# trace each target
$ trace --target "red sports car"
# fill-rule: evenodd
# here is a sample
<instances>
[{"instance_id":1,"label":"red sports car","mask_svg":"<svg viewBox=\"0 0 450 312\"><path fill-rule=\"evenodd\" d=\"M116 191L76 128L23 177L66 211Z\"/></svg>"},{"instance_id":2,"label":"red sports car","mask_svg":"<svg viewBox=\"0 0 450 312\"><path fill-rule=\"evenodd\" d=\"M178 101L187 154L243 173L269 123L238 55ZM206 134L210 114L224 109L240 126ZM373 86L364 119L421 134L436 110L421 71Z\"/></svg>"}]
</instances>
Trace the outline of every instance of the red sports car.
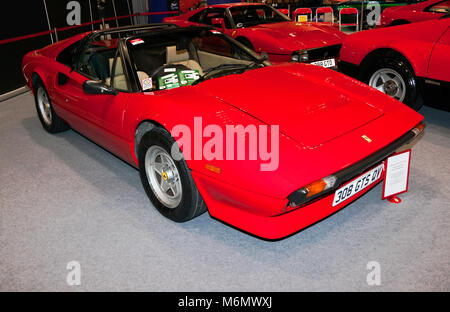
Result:
<instances>
[{"instance_id":1,"label":"red sports car","mask_svg":"<svg viewBox=\"0 0 450 312\"><path fill-rule=\"evenodd\" d=\"M164 22L176 24L182 27L194 25L211 25L258 53L263 52L267 53L271 62L314 62L318 65L329 67L335 67L335 59L338 55L341 44L346 35L334 27L324 23L300 23L292 21L285 15L267 5L247 3L238 3L234 4L223 4L210 6L178 16L165 18Z\"/></svg>"},{"instance_id":2,"label":"red sports car","mask_svg":"<svg viewBox=\"0 0 450 312\"><path fill-rule=\"evenodd\" d=\"M187 221L208 210L211 216L258 236L269 239L278 239L291 234L335 212L362 195L383 179L383 160L412 139L423 129L422 116L399 102L359 82L337 72L309 64L288 63L273 65L227 36L209 27L178 28L174 25L161 24L103 30L80 35L27 54L23 61L23 73L27 83L34 93L37 112L44 129L54 133L73 128L138 169L144 189L155 207L162 215L177 222Z\"/></svg>"},{"instance_id":3,"label":"red sports car","mask_svg":"<svg viewBox=\"0 0 450 312\"><path fill-rule=\"evenodd\" d=\"M450 19L444 19L370 30L349 35L345 41L341 51L339 65L340 71L360 80L417 110L423 105L424 95L430 94L429 89L433 93L438 93L450 95L450 65L449 61L450 49ZM448 105L448 96L446 101Z\"/></svg>"},{"instance_id":4,"label":"red sports car","mask_svg":"<svg viewBox=\"0 0 450 312\"><path fill-rule=\"evenodd\" d=\"M382 11L380 21L380 27L401 25L415 22L445 18L450 14L450 0L431 0L404 6L397 6L388 8Z\"/></svg>"}]
</instances>

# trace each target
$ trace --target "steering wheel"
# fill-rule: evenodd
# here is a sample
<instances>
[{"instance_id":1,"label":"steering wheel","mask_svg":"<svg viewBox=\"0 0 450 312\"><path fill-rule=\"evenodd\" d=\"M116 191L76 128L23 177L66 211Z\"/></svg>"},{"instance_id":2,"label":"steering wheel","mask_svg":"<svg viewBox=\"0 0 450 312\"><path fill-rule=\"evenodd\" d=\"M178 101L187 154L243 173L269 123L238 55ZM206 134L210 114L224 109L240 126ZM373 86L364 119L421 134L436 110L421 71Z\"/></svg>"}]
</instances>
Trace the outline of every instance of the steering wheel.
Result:
<instances>
[{"instance_id":1,"label":"steering wheel","mask_svg":"<svg viewBox=\"0 0 450 312\"><path fill-rule=\"evenodd\" d=\"M156 79L157 79L160 77L173 73L177 72L179 70L190 70L187 66L180 64L165 64L156 69L151 76Z\"/></svg>"},{"instance_id":2,"label":"steering wheel","mask_svg":"<svg viewBox=\"0 0 450 312\"><path fill-rule=\"evenodd\" d=\"M158 84L157 86L159 90L159 78L170 74L175 73L179 70L189 70L191 69L186 66L181 64L165 64L156 69L152 75L151 76L154 82L154 83Z\"/></svg>"}]
</instances>

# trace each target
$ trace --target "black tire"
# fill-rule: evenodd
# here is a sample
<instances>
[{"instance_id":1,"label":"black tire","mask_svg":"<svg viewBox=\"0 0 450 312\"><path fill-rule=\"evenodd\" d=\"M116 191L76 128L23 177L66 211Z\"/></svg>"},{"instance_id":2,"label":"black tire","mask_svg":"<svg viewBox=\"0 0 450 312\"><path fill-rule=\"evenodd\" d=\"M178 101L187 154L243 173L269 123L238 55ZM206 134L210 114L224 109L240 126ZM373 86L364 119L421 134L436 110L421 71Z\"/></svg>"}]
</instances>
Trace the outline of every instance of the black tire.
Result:
<instances>
[{"instance_id":1,"label":"black tire","mask_svg":"<svg viewBox=\"0 0 450 312\"><path fill-rule=\"evenodd\" d=\"M138 156L140 176L145 192L154 206L162 215L175 222L186 222L207 211L207 208L197 188L184 158L180 160L175 160L171 155L171 150L173 143L177 144L168 131L159 127L155 127L144 135L139 143L138 152ZM149 179L146 170L146 152L153 146L158 146L165 150L170 156L175 164L178 171L182 187L182 194L180 203L175 207L169 208L158 199L151 187Z\"/></svg>"},{"instance_id":2,"label":"black tire","mask_svg":"<svg viewBox=\"0 0 450 312\"><path fill-rule=\"evenodd\" d=\"M57 133L65 131L70 129L69 125L57 115L52 106L50 98L46 89L44 85L41 80L37 80L34 85L35 103L38 116L41 123L43 127L47 132L52 133ZM49 108L50 112L50 118L45 118L41 109L40 108L40 101L39 96L41 93L45 95L48 101Z\"/></svg>"},{"instance_id":3,"label":"black tire","mask_svg":"<svg viewBox=\"0 0 450 312\"><path fill-rule=\"evenodd\" d=\"M236 38L236 40L245 46L253 51L255 51L255 49L251 42L246 38L242 37L238 37L240 38Z\"/></svg>"},{"instance_id":4,"label":"black tire","mask_svg":"<svg viewBox=\"0 0 450 312\"><path fill-rule=\"evenodd\" d=\"M405 58L395 54L389 54L389 53L376 58L374 62L367 67L366 74L362 76L364 82L370 85L370 81L374 74L381 69L389 69L394 71L399 74L405 86L406 93L402 102L413 109L418 111L423 105L423 99L419 82L412 68Z\"/></svg>"}]
</instances>

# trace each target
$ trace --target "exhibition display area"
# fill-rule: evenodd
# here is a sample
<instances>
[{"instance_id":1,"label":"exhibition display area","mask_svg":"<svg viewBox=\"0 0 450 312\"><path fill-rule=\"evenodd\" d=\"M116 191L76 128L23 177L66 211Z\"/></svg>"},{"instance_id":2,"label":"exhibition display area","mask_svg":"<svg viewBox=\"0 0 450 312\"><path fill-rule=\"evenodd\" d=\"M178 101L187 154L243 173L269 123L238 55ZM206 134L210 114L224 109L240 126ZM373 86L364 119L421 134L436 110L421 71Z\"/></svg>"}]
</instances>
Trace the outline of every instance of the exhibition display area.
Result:
<instances>
[{"instance_id":1,"label":"exhibition display area","mask_svg":"<svg viewBox=\"0 0 450 312\"><path fill-rule=\"evenodd\" d=\"M35 33L13 27L8 36L0 38L0 52L11 55L0 90L0 291L155 291L197 292L390 291L449 291L450 204L450 2L446 0L365 3L356 1L318 0L306 6L302 1L177 1L113 0L59 2L44 0L33 7L43 9L46 19L38 20ZM222 297L217 301L180 299L177 307L265 307L276 297Z\"/></svg>"}]
</instances>

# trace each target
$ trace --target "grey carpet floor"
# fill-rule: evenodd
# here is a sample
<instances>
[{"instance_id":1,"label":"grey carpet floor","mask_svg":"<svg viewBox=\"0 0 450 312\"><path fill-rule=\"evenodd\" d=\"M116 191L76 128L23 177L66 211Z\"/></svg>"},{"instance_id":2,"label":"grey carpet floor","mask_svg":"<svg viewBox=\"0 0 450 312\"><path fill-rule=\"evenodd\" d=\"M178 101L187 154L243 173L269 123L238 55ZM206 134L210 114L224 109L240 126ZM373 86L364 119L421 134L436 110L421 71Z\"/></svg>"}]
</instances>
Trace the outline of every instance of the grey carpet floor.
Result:
<instances>
[{"instance_id":1,"label":"grey carpet floor","mask_svg":"<svg viewBox=\"0 0 450 312\"><path fill-rule=\"evenodd\" d=\"M450 113L428 107L421 110L428 123L426 133L414 147L409 192L400 196L404 200L398 206L381 200L381 185L333 216L293 236L279 242L266 242L240 232L213 219L207 213L185 224L173 223L163 218L150 204L143 190L136 170L73 131L51 136L43 130L36 116L32 94L28 93L0 103L0 291L132 291L422 291L450 291ZM66 283L67 263L74 260L81 264L81 286L70 286ZM381 286L369 286L366 281L369 261L378 261L381 271Z\"/></svg>"}]
</instances>

